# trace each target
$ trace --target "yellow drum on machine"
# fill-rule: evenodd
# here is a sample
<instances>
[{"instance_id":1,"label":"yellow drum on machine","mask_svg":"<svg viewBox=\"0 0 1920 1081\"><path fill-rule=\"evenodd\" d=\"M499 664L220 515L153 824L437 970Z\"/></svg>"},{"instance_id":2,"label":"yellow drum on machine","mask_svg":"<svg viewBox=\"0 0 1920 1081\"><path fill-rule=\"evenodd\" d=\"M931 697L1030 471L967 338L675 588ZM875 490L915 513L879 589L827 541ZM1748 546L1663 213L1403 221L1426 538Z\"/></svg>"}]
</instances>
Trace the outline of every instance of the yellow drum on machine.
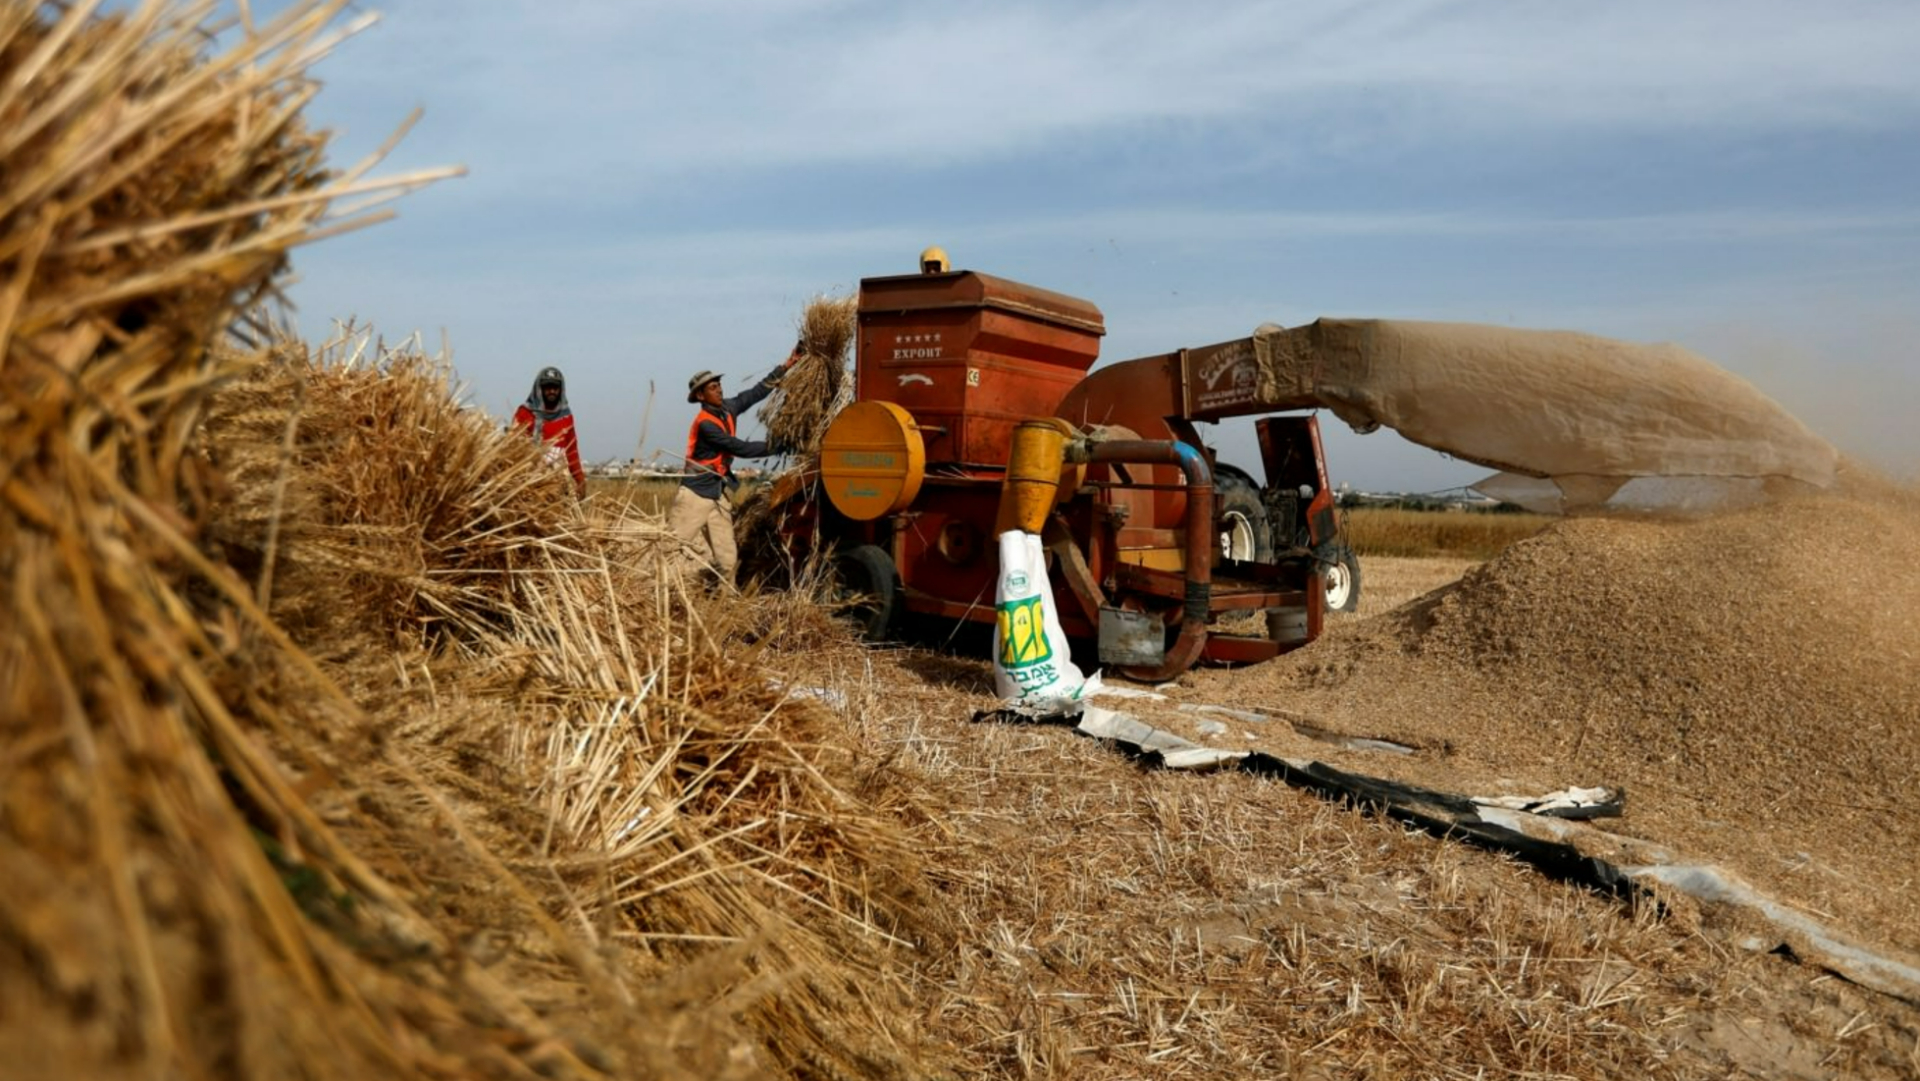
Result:
<instances>
[{"instance_id":1,"label":"yellow drum on machine","mask_svg":"<svg viewBox=\"0 0 1920 1081\"><path fill-rule=\"evenodd\" d=\"M832 505L848 518L858 521L870 521L906 508L918 494L925 475L925 449L919 426L905 409L890 402L869 400L851 403L838 414L829 427L822 444L820 467L823 487Z\"/></svg>"}]
</instances>

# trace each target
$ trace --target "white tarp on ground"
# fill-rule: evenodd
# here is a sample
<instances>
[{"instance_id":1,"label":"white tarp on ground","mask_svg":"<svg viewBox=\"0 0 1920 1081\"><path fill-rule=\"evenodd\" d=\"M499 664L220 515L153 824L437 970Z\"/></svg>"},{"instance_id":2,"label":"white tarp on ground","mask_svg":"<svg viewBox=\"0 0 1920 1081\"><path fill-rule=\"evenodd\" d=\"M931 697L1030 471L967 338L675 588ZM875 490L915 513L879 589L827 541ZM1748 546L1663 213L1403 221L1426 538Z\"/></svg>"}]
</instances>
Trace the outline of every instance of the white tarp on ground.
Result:
<instances>
[{"instance_id":1,"label":"white tarp on ground","mask_svg":"<svg viewBox=\"0 0 1920 1081\"><path fill-rule=\"evenodd\" d=\"M1611 851L1647 861L1638 865L1624 862L1618 854L1611 858L1631 879L1659 882L1709 903L1736 906L1758 916L1778 928L1796 952L1854 982L1912 1002L1920 1003L1920 960L1886 949L1873 949L1759 891L1721 867L1687 863L1662 846L1639 839L1609 833L1587 823L1567 821L1484 805L1479 813L1487 821L1529 835L1573 845L1584 850ZM1756 948L1768 948L1764 938L1756 943Z\"/></svg>"}]
</instances>

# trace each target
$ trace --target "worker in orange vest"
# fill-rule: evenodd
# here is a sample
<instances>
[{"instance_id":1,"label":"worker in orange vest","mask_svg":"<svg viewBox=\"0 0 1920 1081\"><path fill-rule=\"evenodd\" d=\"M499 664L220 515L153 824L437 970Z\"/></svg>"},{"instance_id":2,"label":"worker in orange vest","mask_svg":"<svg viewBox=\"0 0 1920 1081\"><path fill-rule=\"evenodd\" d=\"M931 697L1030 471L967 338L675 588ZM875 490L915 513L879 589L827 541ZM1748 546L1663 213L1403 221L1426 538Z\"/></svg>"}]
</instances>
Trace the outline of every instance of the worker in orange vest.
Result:
<instances>
[{"instance_id":1,"label":"worker in orange vest","mask_svg":"<svg viewBox=\"0 0 1920 1081\"><path fill-rule=\"evenodd\" d=\"M550 366L539 371L526 402L516 409L510 426L513 430L527 432L535 440L545 446L548 459L557 465L563 463L573 478L577 496L585 497L586 479L580 456L574 420L566 397L564 376L558 368Z\"/></svg>"},{"instance_id":2,"label":"worker in orange vest","mask_svg":"<svg viewBox=\"0 0 1920 1081\"><path fill-rule=\"evenodd\" d=\"M760 381L732 398L724 397L720 375L710 370L699 371L689 381L688 402L700 405L689 430L686 457L687 469L669 509L669 528L687 549L708 561L722 583L731 584L739 560L727 493L739 483L730 465L735 458L759 458L782 452L764 441L739 439L736 434L737 416L769 395L802 352L798 342L784 363Z\"/></svg>"}]
</instances>

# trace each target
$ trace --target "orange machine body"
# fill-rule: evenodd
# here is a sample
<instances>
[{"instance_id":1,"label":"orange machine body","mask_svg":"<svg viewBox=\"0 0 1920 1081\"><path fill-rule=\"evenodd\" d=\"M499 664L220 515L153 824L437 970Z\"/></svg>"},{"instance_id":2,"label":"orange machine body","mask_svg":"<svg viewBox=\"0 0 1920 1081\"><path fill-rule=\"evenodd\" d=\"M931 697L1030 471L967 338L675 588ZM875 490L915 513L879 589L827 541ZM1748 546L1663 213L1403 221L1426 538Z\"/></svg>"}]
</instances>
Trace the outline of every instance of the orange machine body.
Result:
<instances>
[{"instance_id":1,"label":"orange machine body","mask_svg":"<svg viewBox=\"0 0 1920 1081\"><path fill-rule=\"evenodd\" d=\"M858 298L856 399L894 402L909 411L924 431L928 466L997 472L1006 466L1014 426L1028 418L1048 415L1094 364L1105 329L1100 309L1083 300L970 271L865 279Z\"/></svg>"},{"instance_id":2,"label":"orange machine body","mask_svg":"<svg viewBox=\"0 0 1920 1081\"><path fill-rule=\"evenodd\" d=\"M1016 425L1055 416L1078 434L1094 429L1135 449L1135 461L1095 460L1064 472L1057 502L1042 531L1063 628L1102 663L1147 678L1164 678L1203 658L1241 663L1264 659L1318 636L1322 609L1311 560L1300 556L1265 565L1224 561L1217 544L1196 545L1190 505L1219 517L1209 475L1221 469L1201 442L1188 400L1186 352L1114 364L1090 375L1106 325L1101 311L1089 301L966 270L864 279L860 285L855 364L856 414L830 430L819 473L785 491L789 540L794 546L825 545L838 552L862 548L858 573L894 576L860 585L887 597L881 629L906 616L992 625L999 558L994 536ZM1313 544L1332 533L1332 503L1313 417L1263 418L1259 428L1268 486L1290 500L1311 488L1291 512ZM1210 629L1214 619L1262 611L1291 613L1284 634L1226 634ZM1128 639L1154 638L1165 630L1165 657L1128 663ZM915 473L892 480L871 471L896 453Z\"/></svg>"}]
</instances>

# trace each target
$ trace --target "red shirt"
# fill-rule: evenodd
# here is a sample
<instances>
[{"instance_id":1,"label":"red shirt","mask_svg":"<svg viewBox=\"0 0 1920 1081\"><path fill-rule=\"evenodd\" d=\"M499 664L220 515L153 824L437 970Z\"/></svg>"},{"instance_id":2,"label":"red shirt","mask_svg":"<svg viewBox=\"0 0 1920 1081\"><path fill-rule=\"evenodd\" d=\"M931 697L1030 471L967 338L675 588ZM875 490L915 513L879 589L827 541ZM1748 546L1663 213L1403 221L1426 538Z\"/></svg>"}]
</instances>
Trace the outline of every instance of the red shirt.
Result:
<instances>
[{"instance_id":1,"label":"red shirt","mask_svg":"<svg viewBox=\"0 0 1920 1081\"><path fill-rule=\"evenodd\" d=\"M564 455L565 463L577 486L584 485L585 476L579 453L577 436L571 412L541 423L534 412L523 404L517 408L512 420L512 429L531 433L539 425L538 438L549 447L549 457L558 454Z\"/></svg>"}]
</instances>

